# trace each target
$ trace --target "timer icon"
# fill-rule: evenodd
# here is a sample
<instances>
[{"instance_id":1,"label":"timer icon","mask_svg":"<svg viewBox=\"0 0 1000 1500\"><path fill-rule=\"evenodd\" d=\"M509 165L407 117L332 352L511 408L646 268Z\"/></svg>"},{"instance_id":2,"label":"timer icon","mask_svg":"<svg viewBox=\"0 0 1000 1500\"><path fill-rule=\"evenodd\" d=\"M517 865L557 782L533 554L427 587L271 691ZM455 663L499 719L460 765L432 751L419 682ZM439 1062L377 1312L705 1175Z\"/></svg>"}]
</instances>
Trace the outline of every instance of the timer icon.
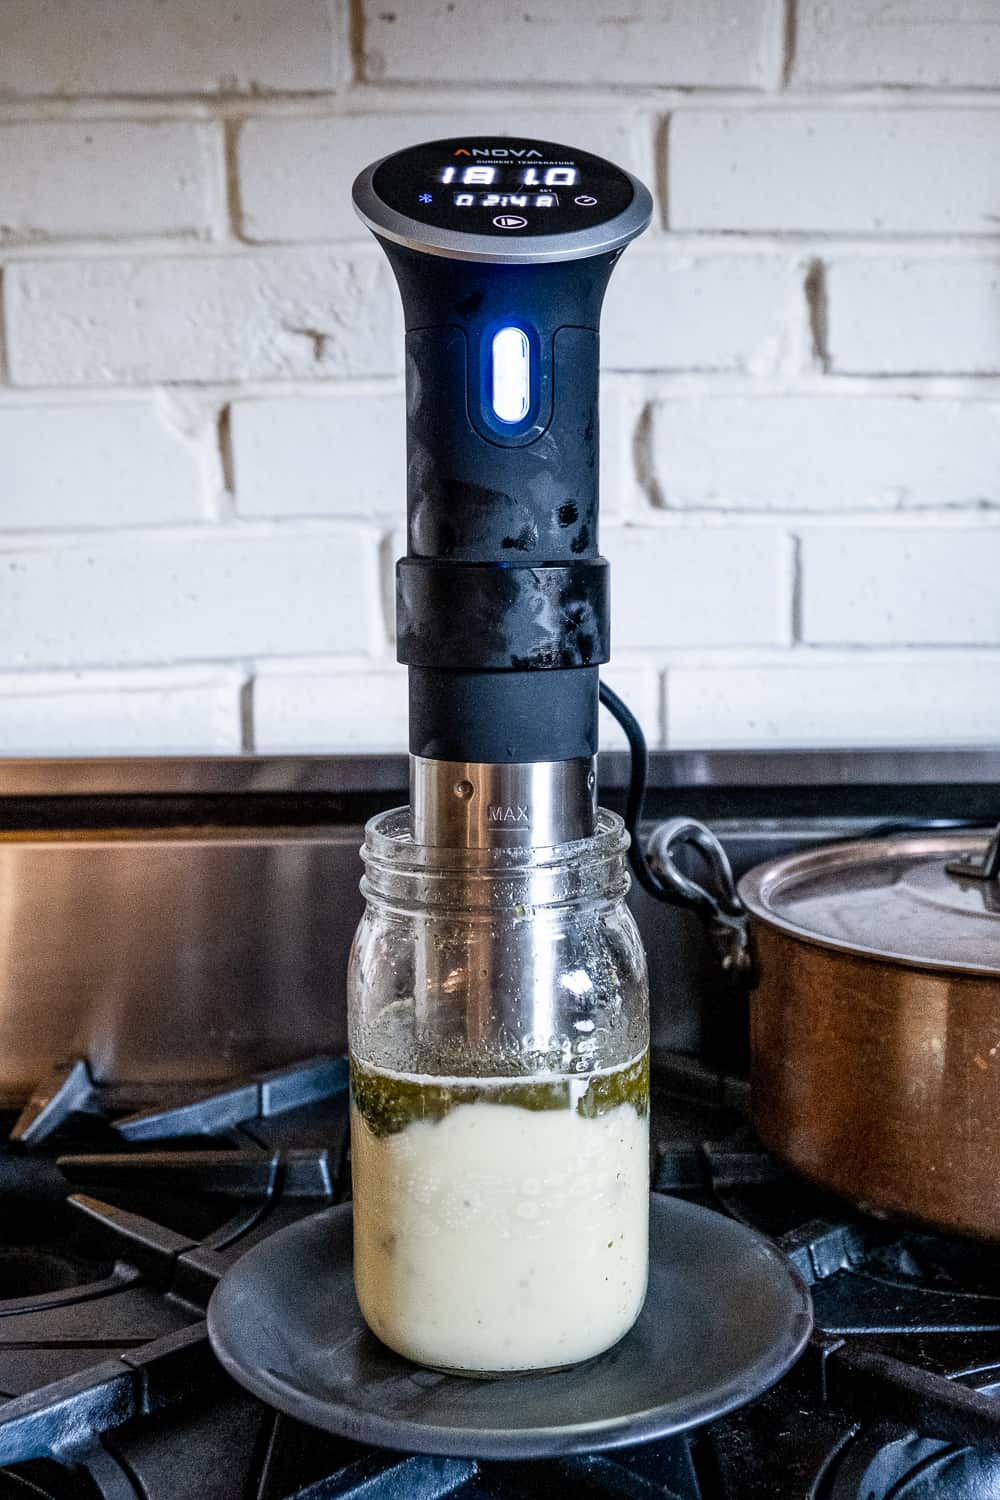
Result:
<instances>
[{"instance_id":1,"label":"timer icon","mask_svg":"<svg viewBox=\"0 0 1000 1500\"><path fill-rule=\"evenodd\" d=\"M594 196L586 194L580 194L574 200L577 205L584 206L592 206L596 204L597 200Z\"/></svg>"}]
</instances>

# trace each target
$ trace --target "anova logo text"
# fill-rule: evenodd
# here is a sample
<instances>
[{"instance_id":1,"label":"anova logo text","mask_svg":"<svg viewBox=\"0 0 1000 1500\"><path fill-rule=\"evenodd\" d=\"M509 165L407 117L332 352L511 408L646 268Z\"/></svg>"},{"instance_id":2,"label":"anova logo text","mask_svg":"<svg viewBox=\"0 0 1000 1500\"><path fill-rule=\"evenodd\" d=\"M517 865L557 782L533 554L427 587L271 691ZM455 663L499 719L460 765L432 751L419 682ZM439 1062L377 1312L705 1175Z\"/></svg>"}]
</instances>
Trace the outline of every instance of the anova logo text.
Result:
<instances>
[{"instance_id":1,"label":"anova logo text","mask_svg":"<svg viewBox=\"0 0 1000 1500\"><path fill-rule=\"evenodd\" d=\"M534 148L488 147L476 147L471 149L459 148L452 154L456 156L463 156L524 159L536 158L541 159L544 154Z\"/></svg>"}]
</instances>

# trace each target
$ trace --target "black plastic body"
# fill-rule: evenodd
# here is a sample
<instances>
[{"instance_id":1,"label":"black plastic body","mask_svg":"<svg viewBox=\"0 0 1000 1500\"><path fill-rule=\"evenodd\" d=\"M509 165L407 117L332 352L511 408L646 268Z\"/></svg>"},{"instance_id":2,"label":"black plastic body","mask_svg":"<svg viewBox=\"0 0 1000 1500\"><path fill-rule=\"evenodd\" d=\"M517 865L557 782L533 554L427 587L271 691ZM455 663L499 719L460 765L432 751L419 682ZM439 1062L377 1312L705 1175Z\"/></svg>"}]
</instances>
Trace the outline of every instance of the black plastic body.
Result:
<instances>
[{"instance_id":1,"label":"black plastic body","mask_svg":"<svg viewBox=\"0 0 1000 1500\"><path fill-rule=\"evenodd\" d=\"M460 261L411 250L382 240L400 289L406 325L407 489L408 547L397 569L397 642L399 659L410 668L410 751L434 759L518 762L589 757L597 751L598 666L610 656L608 570L598 546L598 326L604 292L620 250L562 263L498 265ZM511 324L527 332L534 372L530 409L517 425L498 422L490 398L490 352L495 331Z\"/></svg>"}]
</instances>

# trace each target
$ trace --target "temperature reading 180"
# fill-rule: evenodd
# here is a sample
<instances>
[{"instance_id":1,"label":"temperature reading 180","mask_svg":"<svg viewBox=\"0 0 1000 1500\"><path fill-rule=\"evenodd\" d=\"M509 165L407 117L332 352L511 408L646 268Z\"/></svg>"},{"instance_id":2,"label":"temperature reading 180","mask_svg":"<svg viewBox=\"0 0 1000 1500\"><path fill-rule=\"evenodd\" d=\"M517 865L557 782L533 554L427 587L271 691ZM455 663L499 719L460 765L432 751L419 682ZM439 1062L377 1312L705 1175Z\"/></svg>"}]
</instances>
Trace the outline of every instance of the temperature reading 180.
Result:
<instances>
[{"instance_id":1,"label":"temperature reading 180","mask_svg":"<svg viewBox=\"0 0 1000 1500\"><path fill-rule=\"evenodd\" d=\"M576 168L560 167L545 168L527 167L520 170L520 185L527 187L568 187L576 184L578 174ZM459 169L451 165L443 169L440 179L442 183L449 184L458 180L464 185L489 186L496 182L497 167L482 165L472 165L461 168L461 177L455 177Z\"/></svg>"}]
</instances>

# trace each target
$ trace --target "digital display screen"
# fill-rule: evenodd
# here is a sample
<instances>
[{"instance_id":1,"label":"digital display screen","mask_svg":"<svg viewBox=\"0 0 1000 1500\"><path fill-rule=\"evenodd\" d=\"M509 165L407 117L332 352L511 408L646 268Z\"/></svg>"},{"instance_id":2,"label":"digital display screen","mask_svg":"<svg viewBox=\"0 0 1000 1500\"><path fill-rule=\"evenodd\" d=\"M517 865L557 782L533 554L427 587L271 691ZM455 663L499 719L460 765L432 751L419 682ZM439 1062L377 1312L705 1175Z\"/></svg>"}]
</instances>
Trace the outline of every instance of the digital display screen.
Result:
<instances>
[{"instance_id":1,"label":"digital display screen","mask_svg":"<svg viewBox=\"0 0 1000 1500\"><path fill-rule=\"evenodd\" d=\"M611 163L590 154L544 142L496 137L447 140L407 149L386 159L374 173L373 190L390 208L420 222L445 229L497 236L564 233L593 227L620 215L630 204L634 193L629 178Z\"/></svg>"}]
</instances>

